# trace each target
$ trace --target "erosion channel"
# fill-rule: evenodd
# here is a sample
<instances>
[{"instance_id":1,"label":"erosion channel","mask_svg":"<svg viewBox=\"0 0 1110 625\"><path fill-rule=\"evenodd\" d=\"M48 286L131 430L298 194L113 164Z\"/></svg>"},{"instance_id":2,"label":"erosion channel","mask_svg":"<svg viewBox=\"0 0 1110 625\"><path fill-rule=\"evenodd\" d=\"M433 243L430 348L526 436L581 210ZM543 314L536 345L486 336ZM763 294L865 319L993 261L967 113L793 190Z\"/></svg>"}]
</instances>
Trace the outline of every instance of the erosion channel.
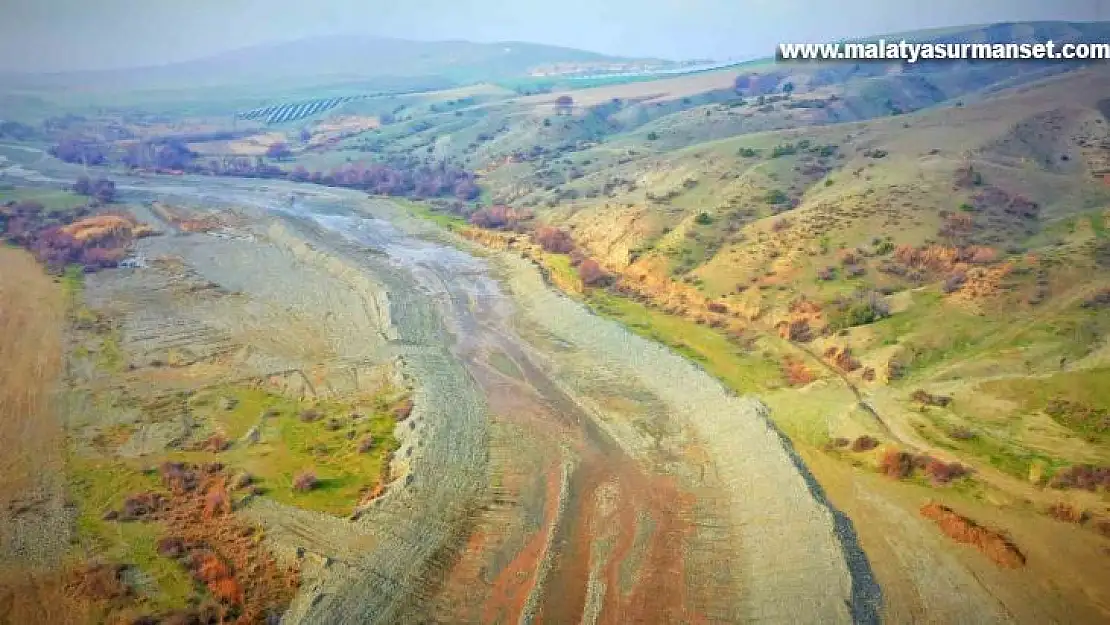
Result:
<instances>
[{"instance_id":1,"label":"erosion channel","mask_svg":"<svg viewBox=\"0 0 1110 625\"><path fill-rule=\"evenodd\" d=\"M275 344L298 346L284 319L308 322L326 347L239 353L239 375L272 376L293 370L320 372L311 392L341 395L361 373L387 367L414 390L412 417L398 425L400 445L386 494L348 518L301 510L266 497L255 497L239 512L263 525L270 547L300 561L302 583L285 623L502 622L595 623L762 622L877 622L881 597L847 519L832 509L757 397L737 397L689 361L596 315L548 287L535 267L519 257L477 249L385 200L316 186L190 177L147 177L118 183L128 202L138 206L154 201L218 208L235 214L234 233L181 233L152 213L137 215L167 232L139 242L140 257L180 259L175 271L239 297L240 319L203 298L160 312L154 292L165 287L163 265L109 271L88 278L89 300L126 301L123 345L133 350L140 336L158 335L171 318L241 349L246 326Z\"/></svg>"}]
</instances>

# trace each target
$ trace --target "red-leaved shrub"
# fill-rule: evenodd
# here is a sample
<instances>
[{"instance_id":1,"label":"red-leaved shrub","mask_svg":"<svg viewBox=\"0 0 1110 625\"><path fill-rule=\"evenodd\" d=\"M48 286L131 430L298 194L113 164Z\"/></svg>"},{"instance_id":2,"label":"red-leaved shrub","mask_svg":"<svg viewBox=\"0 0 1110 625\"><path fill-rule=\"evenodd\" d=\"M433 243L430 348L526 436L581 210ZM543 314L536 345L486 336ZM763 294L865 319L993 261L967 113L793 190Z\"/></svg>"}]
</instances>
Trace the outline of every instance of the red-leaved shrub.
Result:
<instances>
[{"instance_id":1,"label":"red-leaved shrub","mask_svg":"<svg viewBox=\"0 0 1110 625\"><path fill-rule=\"evenodd\" d=\"M970 470L958 463L948 463L932 458L926 457L924 470L927 476L934 485L945 485L968 474Z\"/></svg>"},{"instance_id":2,"label":"red-leaved shrub","mask_svg":"<svg viewBox=\"0 0 1110 625\"><path fill-rule=\"evenodd\" d=\"M1050 483L1051 487L1061 489L1079 489L1094 491L1100 488L1110 488L1110 467L1102 467L1086 464L1072 466L1057 473Z\"/></svg>"},{"instance_id":3,"label":"red-leaved shrub","mask_svg":"<svg viewBox=\"0 0 1110 625\"><path fill-rule=\"evenodd\" d=\"M580 263L578 267L578 273L583 283L587 286L602 286L608 284L611 278L607 272L603 269L597 261L591 258L587 258Z\"/></svg>"},{"instance_id":4,"label":"red-leaved shrub","mask_svg":"<svg viewBox=\"0 0 1110 625\"><path fill-rule=\"evenodd\" d=\"M292 486L295 491L304 492L310 491L316 487L318 483L318 480L314 472L310 471L304 471L296 475L294 478Z\"/></svg>"},{"instance_id":5,"label":"red-leaved shrub","mask_svg":"<svg viewBox=\"0 0 1110 625\"><path fill-rule=\"evenodd\" d=\"M915 462L914 455L892 448L885 451L880 459L879 468L882 473L887 476L896 479L903 479L912 476Z\"/></svg>"},{"instance_id":6,"label":"red-leaved shrub","mask_svg":"<svg viewBox=\"0 0 1110 625\"><path fill-rule=\"evenodd\" d=\"M933 521L938 525L942 532L957 542L974 546L1000 566L1007 568L1019 568L1025 565L1025 557L1017 547L1002 533L981 526L966 517L960 515L948 507L935 503L929 503L920 508L920 515Z\"/></svg>"},{"instance_id":7,"label":"red-leaved shrub","mask_svg":"<svg viewBox=\"0 0 1110 625\"><path fill-rule=\"evenodd\" d=\"M574 249L574 243L569 233L561 229L550 226L540 226L535 232L535 238L542 248L548 252L566 254L570 252Z\"/></svg>"}]
</instances>

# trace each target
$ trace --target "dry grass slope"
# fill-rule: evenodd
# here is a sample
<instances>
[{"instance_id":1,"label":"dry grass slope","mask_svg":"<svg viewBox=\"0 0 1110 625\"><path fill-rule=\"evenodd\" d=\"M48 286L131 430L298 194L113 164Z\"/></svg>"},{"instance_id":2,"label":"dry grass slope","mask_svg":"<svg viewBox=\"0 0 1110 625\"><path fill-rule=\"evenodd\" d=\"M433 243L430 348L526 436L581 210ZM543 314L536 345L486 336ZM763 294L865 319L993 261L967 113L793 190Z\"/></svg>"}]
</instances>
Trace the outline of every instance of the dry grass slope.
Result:
<instances>
[{"instance_id":1,"label":"dry grass slope","mask_svg":"<svg viewBox=\"0 0 1110 625\"><path fill-rule=\"evenodd\" d=\"M42 505L42 497L49 497L55 493L43 492L44 483L61 470L64 433L51 401L62 367L63 294L27 252L10 248L0 248L0 477L0 575L0 623L54 622L59 623L79 622L80 610L66 599L63 578L50 568L56 564L59 553L50 553L51 558L38 560L45 552L27 553L16 517Z\"/></svg>"},{"instance_id":2,"label":"dry grass slope","mask_svg":"<svg viewBox=\"0 0 1110 625\"><path fill-rule=\"evenodd\" d=\"M0 501L9 504L19 499L26 489L35 486L35 475L61 469L61 445L64 439L62 427L52 410L51 399L61 372L62 329L64 305L62 292L26 251L0 247L0 381L0 443L3 447L0 453Z\"/></svg>"}]
</instances>

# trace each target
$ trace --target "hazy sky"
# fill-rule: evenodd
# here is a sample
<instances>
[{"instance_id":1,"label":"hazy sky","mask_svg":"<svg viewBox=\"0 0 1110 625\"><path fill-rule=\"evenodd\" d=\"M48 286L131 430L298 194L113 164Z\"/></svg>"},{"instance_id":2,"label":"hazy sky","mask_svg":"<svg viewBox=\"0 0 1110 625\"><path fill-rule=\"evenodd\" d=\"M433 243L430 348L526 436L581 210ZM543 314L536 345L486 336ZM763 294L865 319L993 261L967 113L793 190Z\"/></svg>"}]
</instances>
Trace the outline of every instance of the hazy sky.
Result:
<instances>
[{"instance_id":1,"label":"hazy sky","mask_svg":"<svg viewBox=\"0 0 1110 625\"><path fill-rule=\"evenodd\" d=\"M615 54L683 59L704 58L726 59L770 55L779 41L813 41L960 24L1050 19L1069 20L1110 19L1108 0L484 0L0 0L0 69L43 71L151 65L205 56L212 53L255 44L329 34L360 33L419 39L515 40L564 45Z\"/></svg>"}]
</instances>

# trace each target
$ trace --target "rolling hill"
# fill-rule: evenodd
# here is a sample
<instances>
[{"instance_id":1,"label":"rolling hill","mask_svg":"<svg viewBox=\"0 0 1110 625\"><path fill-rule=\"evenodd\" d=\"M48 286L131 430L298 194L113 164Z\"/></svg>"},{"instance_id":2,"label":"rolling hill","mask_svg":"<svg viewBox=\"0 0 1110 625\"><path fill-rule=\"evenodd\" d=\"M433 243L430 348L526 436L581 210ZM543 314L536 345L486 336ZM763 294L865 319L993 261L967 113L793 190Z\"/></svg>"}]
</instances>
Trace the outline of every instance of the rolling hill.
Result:
<instances>
[{"instance_id":1,"label":"rolling hill","mask_svg":"<svg viewBox=\"0 0 1110 625\"><path fill-rule=\"evenodd\" d=\"M317 38L248 47L196 60L165 65L116 70L45 74L8 75L3 78L8 85L39 88L80 85L108 85L116 89L179 89L209 87L220 85L266 85L286 87L328 83L415 78L451 83L464 83L526 75L532 69L559 64L593 64L628 63L634 60L569 48L519 42L476 43L465 41L424 41L362 36L338 36ZM650 60L660 65L664 61Z\"/></svg>"}]
</instances>

